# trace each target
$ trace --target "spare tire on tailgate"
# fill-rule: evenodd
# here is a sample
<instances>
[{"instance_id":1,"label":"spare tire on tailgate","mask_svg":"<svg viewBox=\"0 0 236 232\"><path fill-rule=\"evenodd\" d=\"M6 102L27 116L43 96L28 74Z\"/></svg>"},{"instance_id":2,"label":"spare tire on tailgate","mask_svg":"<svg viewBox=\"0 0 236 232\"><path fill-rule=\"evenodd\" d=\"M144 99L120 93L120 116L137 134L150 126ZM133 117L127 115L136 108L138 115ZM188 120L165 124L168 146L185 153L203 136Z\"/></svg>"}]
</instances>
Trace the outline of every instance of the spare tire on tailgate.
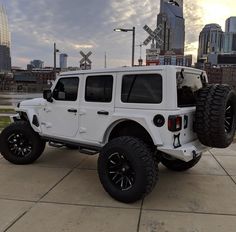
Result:
<instances>
[{"instance_id":1,"label":"spare tire on tailgate","mask_svg":"<svg viewBox=\"0 0 236 232\"><path fill-rule=\"evenodd\" d=\"M214 85L209 85L200 89L197 94L196 103L195 130L201 143L209 147L224 148L228 147L232 142L234 138L235 131L236 115L236 94L230 86L226 85L221 85L218 84Z\"/></svg>"}]
</instances>

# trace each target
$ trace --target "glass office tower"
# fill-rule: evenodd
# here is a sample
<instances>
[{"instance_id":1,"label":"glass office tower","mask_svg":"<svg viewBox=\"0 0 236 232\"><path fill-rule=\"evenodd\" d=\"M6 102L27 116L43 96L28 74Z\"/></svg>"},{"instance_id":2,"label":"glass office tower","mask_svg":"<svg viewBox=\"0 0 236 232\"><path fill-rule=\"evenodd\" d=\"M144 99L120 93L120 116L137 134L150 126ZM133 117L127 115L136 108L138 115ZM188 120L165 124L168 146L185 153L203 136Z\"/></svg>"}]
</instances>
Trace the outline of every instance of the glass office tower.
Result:
<instances>
[{"instance_id":1,"label":"glass office tower","mask_svg":"<svg viewBox=\"0 0 236 232\"><path fill-rule=\"evenodd\" d=\"M157 17L157 25L162 25L162 32L161 30L160 35L161 39L165 42L160 46L156 46L161 49L161 54L164 54L169 51L173 52L173 53L178 55L182 55L184 54L185 32L185 20L183 16L183 0L161 0L160 12Z\"/></svg>"},{"instance_id":2,"label":"glass office tower","mask_svg":"<svg viewBox=\"0 0 236 232\"><path fill-rule=\"evenodd\" d=\"M227 19L226 22L225 32L229 32L234 33L236 32L236 17L231 17Z\"/></svg>"},{"instance_id":3,"label":"glass office tower","mask_svg":"<svg viewBox=\"0 0 236 232\"><path fill-rule=\"evenodd\" d=\"M64 53L60 54L60 68L63 69L67 69L67 61L68 55Z\"/></svg>"},{"instance_id":4,"label":"glass office tower","mask_svg":"<svg viewBox=\"0 0 236 232\"><path fill-rule=\"evenodd\" d=\"M207 58L209 54L217 54L223 51L223 45L224 33L222 30L220 25L216 24L206 24L200 33L199 38L198 58L198 60L202 59Z\"/></svg>"},{"instance_id":5,"label":"glass office tower","mask_svg":"<svg viewBox=\"0 0 236 232\"><path fill-rule=\"evenodd\" d=\"M224 52L227 53L236 53L236 17L231 17L226 20L225 30L224 39Z\"/></svg>"},{"instance_id":6,"label":"glass office tower","mask_svg":"<svg viewBox=\"0 0 236 232\"><path fill-rule=\"evenodd\" d=\"M8 25L8 21L6 12L4 7L2 6L0 6L0 73L12 71L11 70L11 66L10 47L10 34Z\"/></svg>"}]
</instances>

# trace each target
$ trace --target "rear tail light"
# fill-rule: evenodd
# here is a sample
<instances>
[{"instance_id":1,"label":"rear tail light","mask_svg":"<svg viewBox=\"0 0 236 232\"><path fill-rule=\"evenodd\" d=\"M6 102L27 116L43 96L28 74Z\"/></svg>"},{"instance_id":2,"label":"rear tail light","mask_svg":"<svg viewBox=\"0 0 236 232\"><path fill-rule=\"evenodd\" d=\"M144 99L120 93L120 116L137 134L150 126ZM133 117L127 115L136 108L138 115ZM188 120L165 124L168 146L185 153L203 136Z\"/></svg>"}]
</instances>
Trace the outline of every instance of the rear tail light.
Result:
<instances>
[{"instance_id":1,"label":"rear tail light","mask_svg":"<svg viewBox=\"0 0 236 232\"><path fill-rule=\"evenodd\" d=\"M180 116L169 116L168 121L168 127L169 131L176 132L176 131L180 131L182 128L182 117Z\"/></svg>"}]
</instances>

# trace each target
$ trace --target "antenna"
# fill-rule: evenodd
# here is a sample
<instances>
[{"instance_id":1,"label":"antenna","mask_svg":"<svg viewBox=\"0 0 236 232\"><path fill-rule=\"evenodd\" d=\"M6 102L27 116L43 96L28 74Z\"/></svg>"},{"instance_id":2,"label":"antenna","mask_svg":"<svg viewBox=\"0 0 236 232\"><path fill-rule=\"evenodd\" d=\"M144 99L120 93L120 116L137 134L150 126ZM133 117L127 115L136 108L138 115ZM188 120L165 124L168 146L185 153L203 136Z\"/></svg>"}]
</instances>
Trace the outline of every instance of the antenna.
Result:
<instances>
[{"instance_id":1,"label":"antenna","mask_svg":"<svg viewBox=\"0 0 236 232\"><path fill-rule=\"evenodd\" d=\"M145 46L143 45L145 44L141 43L137 45L136 46L140 47L140 57L138 61L139 62L139 66L142 66L143 62L142 57L142 46Z\"/></svg>"},{"instance_id":2,"label":"antenna","mask_svg":"<svg viewBox=\"0 0 236 232\"><path fill-rule=\"evenodd\" d=\"M142 59L142 47L145 45L142 43L135 45L139 47L140 47L140 59Z\"/></svg>"}]
</instances>

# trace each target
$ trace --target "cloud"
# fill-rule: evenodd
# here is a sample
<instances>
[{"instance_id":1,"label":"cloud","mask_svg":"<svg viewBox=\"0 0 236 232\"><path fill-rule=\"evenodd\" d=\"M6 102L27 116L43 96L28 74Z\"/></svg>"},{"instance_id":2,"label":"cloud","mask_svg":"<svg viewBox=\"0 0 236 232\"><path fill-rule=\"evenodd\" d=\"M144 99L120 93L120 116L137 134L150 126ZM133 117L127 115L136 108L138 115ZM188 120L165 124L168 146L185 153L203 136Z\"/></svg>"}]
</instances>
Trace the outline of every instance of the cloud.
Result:
<instances>
[{"instance_id":1,"label":"cloud","mask_svg":"<svg viewBox=\"0 0 236 232\"><path fill-rule=\"evenodd\" d=\"M42 0L38 1L20 0L2 0L7 9L10 26L12 34L12 52L13 64L26 67L26 59L40 59L44 60L46 65L52 65L53 61L53 43L56 42L59 50L68 54L68 63L73 66L78 66L80 58L79 50L83 50L87 52L92 49L93 54L91 58L95 67L104 66L104 53L107 52L108 62L109 66L116 66L129 65L131 60L131 47L132 33L119 33L113 32L114 28L119 27L130 28L136 26L136 44L143 42L148 35L142 28L146 23L154 30L156 26L156 19L159 12L159 1L155 0L86 0L88 1L80 0ZM225 6L224 14L235 12L235 3L231 0L225 0L223 3L219 0L208 0L184 0L184 4L186 24L186 53L192 52L196 55L196 51L199 33L204 25L207 21L207 12L210 8L206 8L207 4L211 6ZM139 56L139 50L136 46L136 61ZM217 17L223 19L219 12L215 17L217 23Z\"/></svg>"},{"instance_id":2,"label":"cloud","mask_svg":"<svg viewBox=\"0 0 236 232\"><path fill-rule=\"evenodd\" d=\"M184 8L185 25L186 39L186 44L194 42L197 40L198 40L199 33L202 28L204 24L202 17L202 13L203 9L201 5L197 2L188 0L189 1L185 1Z\"/></svg>"},{"instance_id":3,"label":"cloud","mask_svg":"<svg viewBox=\"0 0 236 232\"><path fill-rule=\"evenodd\" d=\"M85 49L89 48L93 48L93 45L85 44L76 44L75 43L74 48L78 49L82 49L85 48Z\"/></svg>"}]
</instances>

